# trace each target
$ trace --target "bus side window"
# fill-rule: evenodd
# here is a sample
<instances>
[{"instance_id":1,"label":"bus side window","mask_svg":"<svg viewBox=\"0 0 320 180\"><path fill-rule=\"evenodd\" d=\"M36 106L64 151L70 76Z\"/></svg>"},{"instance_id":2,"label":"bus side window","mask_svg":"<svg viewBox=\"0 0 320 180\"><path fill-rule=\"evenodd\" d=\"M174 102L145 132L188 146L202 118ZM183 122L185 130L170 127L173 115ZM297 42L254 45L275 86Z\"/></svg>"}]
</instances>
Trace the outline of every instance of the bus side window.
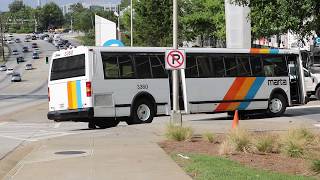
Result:
<instances>
[{"instance_id":1,"label":"bus side window","mask_svg":"<svg viewBox=\"0 0 320 180\"><path fill-rule=\"evenodd\" d=\"M261 60L261 57L259 56L251 56L250 59L251 68L252 72L252 76L262 77L265 76Z\"/></svg>"},{"instance_id":2,"label":"bus side window","mask_svg":"<svg viewBox=\"0 0 320 180\"><path fill-rule=\"evenodd\" d=\"M117 59L117 56L113 55L109 55L106 53L101 53L103 65L104 73L104 78L107 79L112 79L119 78L119 71Z\"/></svg>"},{"instance_id":3,"label":"bus side window","mask_svg":"<svg viewBox=\"0 0 320 180\"><path fill-rule=\"evenodd\" d=\"M228 56L224 57L225 66L226 70L226 76L229 77L236 77L238 75L237 70L237 62L235 57L233 56Z\"/></svg>"},{"instance_id":4,"label":"bus side window","mask_svg":"<svg viewBox=\"0 0 320 180\"><path fill-rule=\"evenodd\" d=\"M187 54L187 58L188 60L186 64L186 66L185 73L187 78L194 78L198 77L198 68L196 58L197 57L193 54Z\"/></svg>"},{"instance_id":5,"label":"bus side window","mask_svg":"<svg viewBox=\"0 0 320 180\"><path fill-rule=\"evenodd\" d=\"M197 57L196 55L196 60L198 65L199 73L199 77L205 78L206 77L212 77L213 74L212 69L210 65L210 61L208 60L208 56L204 56L198 55Z\"/></svg>"},{"instance_id":6,"label":"bus side window","mask_svg":"<svg viewBox=\"0 0 320 180\"><path fill-rule=\"evenodd\" d=\"M225 77L225 69L224 65L223 58L222 56L211 56L212 65L213 71L212 69L214 76L212 77Z\"/></svg>"},{"instance_id":7,"label":"bus side window","mask_svg":"<svg viewBox=\"0 0 320 180\"><path fill-rule=\"evenodd\" d=\"M167 78L168 76L168 71L166 71L165 67L164 58L166 58L162 55L154 55L150 56L150 58L152 69L152 77L155 78Z\"/></svg>"},{"instance_id":8,"label":"bus side window","mask_svg":"<svg viewBox=\"0 0 320 180\"><path fill-rule=\"evenodd\" d=\"M135 76L133 69L133 63L131 57L132 56L124 55L123 56L119 56L118 59L119 70L120 78L134 78Z\"/></svg>"},{"instance_id":9,"label":"bus side window","mask_svg":"<svg viewBox=\"0 0 320 180\"><path fill-rule=\"evenodd\" d=\"M278 76L288 76L288 69L286 63L285 56L275 55L266 55L262 56L264 68L265 76L269 76L273 77Z\"/></svg>"},{"instance_id":10,"label":"bus side window","mask_svg":"<svg viewBox=\"0 0 320 180\"><path fill-rule=\"evenodd\" d=\"M136 55L134 56L135 64L136 74L138 79L143 79L152 78L151 73L151 68L150 64L149 57L148 55Z\"/></svg>"},{"instance_id":11,"label":"bus side window","mask_svg":"<svg viewBox=\"0 0 320 180\"><path fill-rule=\"evenodd\" d=\"M247 56L239 56L237 57L238 69L238 76L242 76L244 77L251 76L251 71L249 61L249 57Z\"/></svg>"}]
</instances>

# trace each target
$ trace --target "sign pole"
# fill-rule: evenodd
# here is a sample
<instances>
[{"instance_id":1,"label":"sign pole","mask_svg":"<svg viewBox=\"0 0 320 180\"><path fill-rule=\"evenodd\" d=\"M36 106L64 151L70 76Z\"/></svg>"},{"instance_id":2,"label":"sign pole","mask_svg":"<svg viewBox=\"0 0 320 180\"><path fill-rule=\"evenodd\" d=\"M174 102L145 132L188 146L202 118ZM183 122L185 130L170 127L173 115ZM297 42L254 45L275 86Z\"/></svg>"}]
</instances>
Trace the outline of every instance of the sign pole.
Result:
<instances>
[{"instance_id":1,"label":"sign pole","mask_svg":"<svg viewBox=\"0 0 320 180\"><path fill-rule=\"evenodd\" d=\"M182 118L181 113L179 109L179 76L178 74L179 70L173 70L172 73L172 83L173 109L171 116L171 123L182 126ZM173 0L173 49L178 49L178 38L177 38L178 22L177 11L178 7L177 0Z\"/></svg>"}]
</instances>

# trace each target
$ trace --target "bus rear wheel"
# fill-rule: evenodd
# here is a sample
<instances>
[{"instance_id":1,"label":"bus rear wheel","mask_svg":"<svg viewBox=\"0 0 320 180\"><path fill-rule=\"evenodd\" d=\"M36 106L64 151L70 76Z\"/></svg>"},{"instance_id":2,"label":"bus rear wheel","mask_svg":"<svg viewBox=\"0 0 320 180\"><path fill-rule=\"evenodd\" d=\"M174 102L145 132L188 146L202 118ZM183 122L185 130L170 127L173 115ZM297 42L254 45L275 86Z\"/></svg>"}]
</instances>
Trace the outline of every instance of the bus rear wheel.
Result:
<instances>
[{"instance_id":1,"label":"bus rear wheel","mask_svg":"<svg viewBox=\"0 0 320 180\"><path fill-rule=\"evenodd\" d=\"M134 124L151 123L152 122L155 115L154 106L148 99L143 99L145 98L137 100L134 104L133 103L131 117L127 120L127 124L132 125L130 124Z\"/></svg>"},{"instance_id":2,"label":"bus rear wheel","mask_svg":"<svg viewBox=\"0 0 320 180\"><path fill-rule=\"evenodd\" d=\"M283 114L285 111L287 106L287 102L285 98L282 94L274 94L270 99L268 105L268 110L267 110L269 115L273 117L279 116Z\"/></svg>"},{"instance_id":3,"label":"bus rear wheel","mask_svg":"<svg viewBox=\"0 0 320 180\"><path fill-rule=\"evenodd\" d=\"M110 118L106 119L104 118L102 119L98 118L100 119L95 119L95 125L102 129L104 129L114 127L118 125L120 121L115 119L108 119Z\"/></svg>"},{"instance_id":4,"label":"bus rear wheel","mask_svg":"<svg viewBox=\"0 0 320 180\"><path fill-rule=\"evenodd\" d=\"M315 95L318 100L320 100L320 87L318 87L315 92Z\"/></svg>"}]
</instances>

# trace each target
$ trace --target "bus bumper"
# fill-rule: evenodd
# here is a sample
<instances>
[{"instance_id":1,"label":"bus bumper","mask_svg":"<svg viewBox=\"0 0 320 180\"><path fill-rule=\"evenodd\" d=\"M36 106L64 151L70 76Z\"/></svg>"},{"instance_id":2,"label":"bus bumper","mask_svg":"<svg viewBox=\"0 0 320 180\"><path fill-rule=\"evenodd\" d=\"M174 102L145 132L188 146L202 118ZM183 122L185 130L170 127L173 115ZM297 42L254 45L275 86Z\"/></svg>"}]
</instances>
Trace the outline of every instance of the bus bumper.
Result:
<instances>
[{"instance_id":1,"label":"bus bumper","mask_svg":"<svg viewBox=\"0 0 320 180\"><path fill-rule=\"evenodd\" d=\"M47 113L47 117L49 120L62 121L72 121L89 122L91 118L92 119L94 114L93 112L93 108L82 108L84 109L69 110L51 111Z\"/></svg>"}]
</instances>

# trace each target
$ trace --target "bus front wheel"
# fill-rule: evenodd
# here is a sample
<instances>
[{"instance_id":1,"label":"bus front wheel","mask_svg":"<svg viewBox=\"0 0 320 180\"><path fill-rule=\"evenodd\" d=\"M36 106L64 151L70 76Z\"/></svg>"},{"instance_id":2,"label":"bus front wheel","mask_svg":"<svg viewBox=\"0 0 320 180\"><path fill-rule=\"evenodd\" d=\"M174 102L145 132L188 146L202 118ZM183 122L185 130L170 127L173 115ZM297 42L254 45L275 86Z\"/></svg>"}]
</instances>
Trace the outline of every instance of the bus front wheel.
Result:
<instances>
[{"instance_id":1,"label":"bus front wheel","mask_svg":"<svg viewBox=\"0 0 320 180\"><path fill-rule=\"evenodd\" d=\"M153 103L147 99L141 98L143 99L139 99L133 104L132 109L131 117L127 120L127 124L131 125L132 124L138 124L147 123L151 123L155 115L155 113Z\"/></svg>"},{"instance_id":2,"label":"bus front wheel","mask_svg":"<svg viewBox=\"0 0 320 180\"><path fill-rule=\"evenodd\" d=\"M320 100L320 87L318 87L315 92L315 95L318 100Z\"/></svg>"},{"instance_id":3,"label":"bus front wheel","mask_svg":"<svg viewBox=\"0 0 320 180\"><path fill-rule=\"evenodd\" d=\"M268 105L268 114L273 117L282 115L285 111L287 106L287 102L284 96L280 94L274 94L270 99Z\"/></svg>"}]
</instances>

